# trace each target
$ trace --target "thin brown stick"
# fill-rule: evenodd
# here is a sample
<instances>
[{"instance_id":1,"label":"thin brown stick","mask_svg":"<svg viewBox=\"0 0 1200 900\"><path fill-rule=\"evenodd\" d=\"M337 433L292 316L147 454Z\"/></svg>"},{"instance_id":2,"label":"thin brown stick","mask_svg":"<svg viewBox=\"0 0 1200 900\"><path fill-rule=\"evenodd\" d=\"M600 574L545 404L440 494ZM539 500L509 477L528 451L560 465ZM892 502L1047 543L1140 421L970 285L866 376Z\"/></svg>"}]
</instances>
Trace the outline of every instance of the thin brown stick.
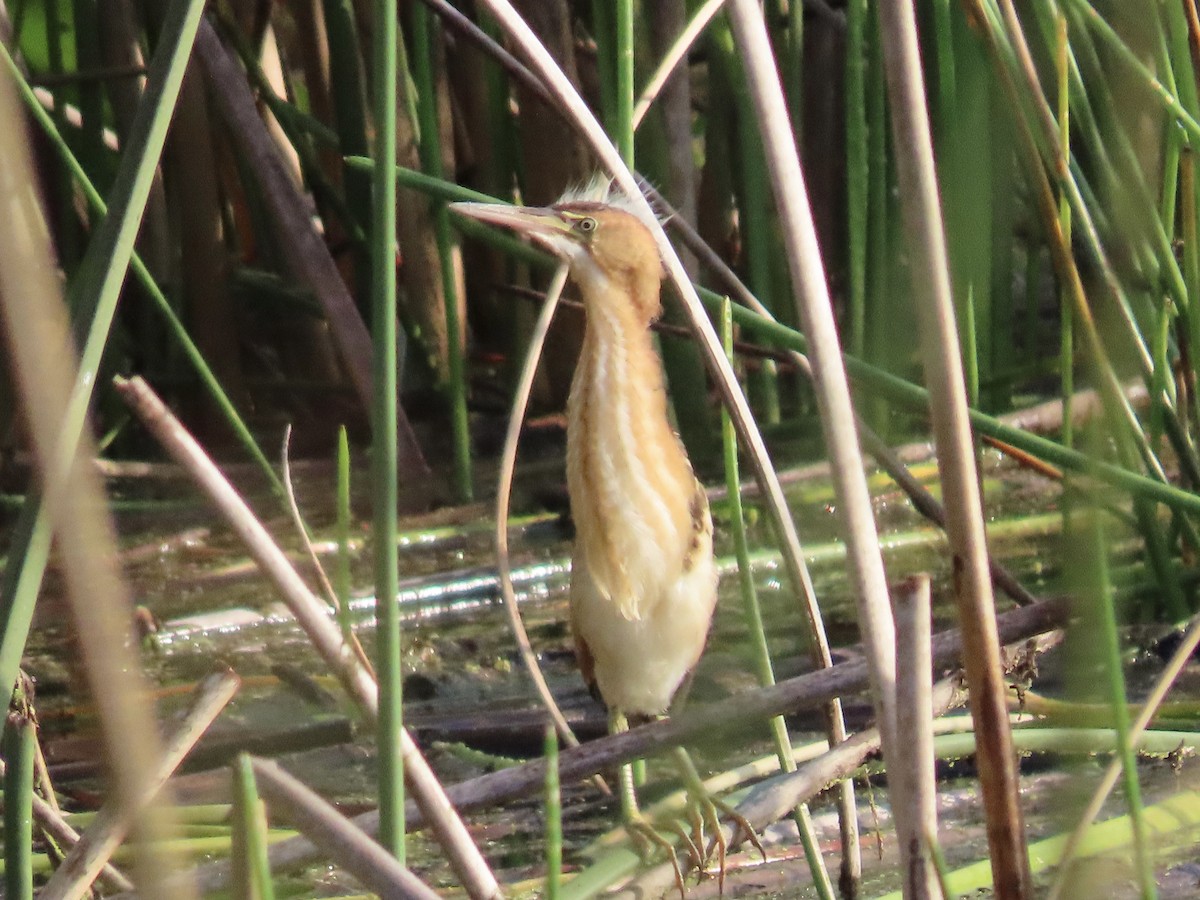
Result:
<instances>
[{"instance_id":1,"label":"thin brown stick","mask_svg":"<svg viewBox=\"0 0 1200 900\"><path fill-rule=\"evenodd\" d=\"M1003 441L989 436L982 436L982 442L1003 454L1016 462L1018 466L1035 472L1042 477L1060 484L1063 482L1063 473L1060 468L1044 461L1029 453Z\"/></svg>"},{"instance_id":2,"label":"thin brown stick","mask_svg":"<svg viewBox=\"0 0 1200 900\"><path fill-rule=\"evenodd\" d=\"M188 432L141 378L115 380L115 387L150 432L172 457L190 472L196 482L220 510L273 584L319 653L373 725L378 717L378 690L375 681L349 645L345 643L339 627L330 619L328 606L313 594L241 498ZM500 893L495 879L406 728L400 735L407 784L468 894L474 898L492 898Z\"/></svg>"},{"instance_id":3,"label":"thin brown stick","mask_svg":"<svg viewBox=\"0 0 1200 900\"><path fill-rule=\"evenodd\" d=\"M547 290L544 303L531 335L526 359L515 391L497 475L497 491L495 513L495 535L499 581L503 600L520 656L542 703L553 721L557 733L568 746L578 746L579 742L549 689L524 626L512 581L508 536L509 509L518 441L543 344L568 275L566 264L558 266Z\"/></svg>"},{"instance_id":4,"label":"thin brown stick","mask_svg":"<svg viewBox=\"0 0 1200 900\"><path fill-rule=\"evenodd\" d=\"M1031 881L1001 661L976 464L952 296L914 12L911 0L890 0L880 5L880 25L903 219L909 247L914 297L923 298L916 306L938 460L946 506L948 537L952 553L955 594L967 652L965 661L978 742L977 751L995 890L1001 900L1031 897ZM905 846L923 837L907 828L904 820L896 820Z\"/></svg>"},{"instance_id":5,"label":"thin brown stick","mask_svg":"<svg viewBox=\"0 0 1200 900\"><path fill-rule=\"evenodd\" d=\"M903 892L906 900L933 900L940 897L936 871L932 862L929 840L937 834L936 785L933 742L933 706L930 652L930 578L920 573L908 579L894 589L897 632L897 736L905 775L899 785L893 786L893 773L889 772L889 800L894 816L907 816L909 842L900 847L900 870L903 874Z\"/></svg>"},{"instance_id":6,"label":"thin brown stick","mask_svg":"<svg viewBox=\"0 0 1200 900\"><path fill-rule=\"evenodd\" d=\"M35 693L35 688L29 676L22 670L19 675L18 688L13 692L14 702L19 693L25 697L21 704L28 707L28 715L35 725L34 736L34 776L35 796L38 790L55 815L61 816L61 811L45 757L41 735L41 724L38 719L32 700Z\"/></svg>"},{"instance_id":7,"label":"thin brown stick","mask_svg":"<svg viewBox=\"0 0 1200 900\"><path fill-rule=\"evenodd\" d=\"M753 824L776 821L797 803L809 801L837 779L849 777L880 749L880 733L875 726L855 734L845 742L813 760L799 766L795 772L774 779L745 803L739 806L739 811ZM956 675L939 681L932 689L932 709L937 716L967 702L960 676Z\"/></svg>"},{"instance_id":8,"label":"thin brown stick","mask_svg":"<svg viewBox=\"0 0 1200 900\"><path fill-rule=\"evenodd\" d=\"M757 827L762 827L784 815L798 803L809 800L838 778L847 776L862 765L879 747L879 729L872 727L856 734L845 743L798 767L796 772L775 777L738 808ZM933 685L931 697L933 717L938 717L966 703L967 696L961 672L956 672ZM1024 658L1027 638L1006 634L1006 658L1014 666ZM1042 650L1055 641L1053 636L1049 636L1039 644Z\"/></svg>"},{"instance_id":9,"label":"thin brown stick","mask_svg":"<svg viewBox=\"0 0 1200 900\"><path fill-rule=\"evenodd\" d=\"M1200 12L1198 12L1196 0L1184 0L1184 8L1187 20L1189 49L1192 57L1193 71L1193 77L1197 79L1197 85L1200 86Z\"/></svg>"},{"instance_id":10,"label":"thin brown stick","mask_svg":"<svg viewBox=\"0 0 1200 900\"><path fill-rule=\"evenodd\" d=\"M46 900L77 900L87 894L99 874L125 837L138 810L127 808L110 801L104 805L80 839L71 849L48 883L38 894ZM182 762L184 758L236 693L240 685L240 678L231 670L227 669L205 678L196 689L193 702L180 724L168 741L164 753L147 786L142 802L149 802Z\"/></svg>"}]
</instances>

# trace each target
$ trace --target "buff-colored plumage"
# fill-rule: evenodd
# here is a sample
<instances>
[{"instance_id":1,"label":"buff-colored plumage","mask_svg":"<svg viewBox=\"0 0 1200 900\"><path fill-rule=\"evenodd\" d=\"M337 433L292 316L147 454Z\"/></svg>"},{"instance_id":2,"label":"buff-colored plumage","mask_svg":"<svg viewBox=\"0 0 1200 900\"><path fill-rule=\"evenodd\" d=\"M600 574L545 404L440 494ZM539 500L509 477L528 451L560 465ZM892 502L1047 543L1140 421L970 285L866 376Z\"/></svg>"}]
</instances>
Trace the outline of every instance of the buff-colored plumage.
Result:
<instances>
[{"instance_id":1,"label":"buff-colored plumage","mask_svg":"<svg viewBox=\"0 0 1200 900\"><path fill-rule=\"evenodd\" d=\"M577 532L571 588L571 623L582 658L591 658L594 681L606 703L628 714L652 715L665 712L677 687L702 654L716 597L716 576L712 554L712 530L707 498L668 419L661 364L651 341L650 320L659 314L660 265L656 246L644 225L626 211L607 209L590 212L598 223L589 254L571 266L588 312L583 348L568 400L567 466L568 488Z\"/></svg>"},{"instance_id":2,"label":"buff-colored plumage","mask_svg":"<svg viewBox=\"0 0 1200 900\"><path fill-rule=\"evenodd\" d=\"M652 344L650 325L660 312L661 262L648 227L616 196L599 201L575 195L547 209L526 209L470 204L455 207L472 216L521 231L565 260L583 299L587 318L583 347L568 399L567 478L576 535L570 596L571 624L584 677L596 686L608 706L621 714L651 716L665 712L677 688L703 652L716 599L717 579L712 550L712 526L706 496L668 419L661 362Z\"/></svg>"}]
</instances>

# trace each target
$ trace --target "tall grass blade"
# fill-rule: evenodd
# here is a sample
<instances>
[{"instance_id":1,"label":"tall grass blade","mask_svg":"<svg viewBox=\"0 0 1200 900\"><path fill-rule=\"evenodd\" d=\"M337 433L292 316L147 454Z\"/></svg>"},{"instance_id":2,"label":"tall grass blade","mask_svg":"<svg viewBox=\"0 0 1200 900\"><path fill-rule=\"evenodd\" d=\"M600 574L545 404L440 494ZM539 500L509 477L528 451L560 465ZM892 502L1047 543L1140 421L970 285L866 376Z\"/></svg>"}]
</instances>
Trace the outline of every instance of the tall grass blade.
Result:
<instances>
[{"instance_id":1,"label":"tall grass blade","mask_svg":"<svg viewBox=\"0 0 1200 900\"><path fill-rule=\"evenodd\" d=\"M373 401L372 485L374 501L373 542L376 602L377 671L379 688L377 738L380 821L380 842L403 866L406 856L404 810L404 764L399 745L403 723L400 619L398 610L397 483L397 427L396 234L396 160L397 44L399 37L396 3L379 0L374 5L375 22L373 70L375 133L374 158L381 162L373 171L372 273L373 347Z\"/></svg>"},{"instance_id":2,"label":"tall grass blade","mask_svg":"<svg viewBox=\"0 0 1200 900\"><path fill-rule=\"evenodd\" d=\"M1118 754L1122 765L1124 793L1133 833L1134 866L1143 900L1150 900L1157 896L1153 862L1144 819L1138 770L1138 759L1131 739L1131 726L1113 591L1109 578L1108 542L1101 512L1095 511L1086 525L1087 562L1085 568L1087 583L1082 586L1082 595L1089 599L1084 605L1096 618L1089 631L1101 639L1099 654L1103 659L1113 724L1117 733Z\"/></svg>"},{"instance_id":3,"label":"tall grass blade","mask_svg":"<svg viewBox=\"0 0 1200 900\"><path fill-rule=\"evenodd\" d=\"M463 502L471 502L474 493L471 464L471 448L467 405L468 385L463 342L465 327L461 314L461 260L453 240L448 212L443 204L435 202L431 210L439 258L447 340L448 382L446 388L450 401L454 451L454 477L458 498ZM440 138L436 76L434 69L434 44L437 39L436 21L422 3L413 7L413 73L416 90L416 110L420 133L419 150L422 168L430 177L443 179L442 149Z\"/></svg>"},{"instance_id":4,"label":"tall grass blade","mask_svg":"<svg viewBox=\"0 0 1200 900\"><path fill-rule=\"evenodd\" d=\"M723 410L721 426L726 484L730 506L729 517L738 566L738 577L747 629L751 639L757 678L760 685L775 684L775 677L767 641L760 603L754 583L741 492L736 437L729 413ZM821 900L832 900L834 893L807 806L802 803L795 811L794 816L815 888ZM775 716L770 723L771 733L780 767L783 772L795 772L796 764L786 724L782 716ZM723 345L729 358L733 363L733 334L731 305L727 298L723 304L719 321ZM861 875L861 862L856 841L843 847L843 858L854 857L859 861L853 867L856 882Z\"/></svg>"},{"instance_id":5,"label":"tall grass blade","mask_svg":"<svg viewBox=\"0 0 1200 900\"><path fill-rule=\"evenodd\" d=\"M558 736L555 727L549 724L545 729L544 754L546 769L544 795L544 809L547 874L545 892L546 900L558 900L561 889L563 840L562 821L562 802L558 766Z\"/></svg>"},{"instance_id":6,"label":"tall grass blade","mask_svg":"<svg viewBox=\"0 0 1200 900\"><path fill-rule=\"evenodd\" d=\"M342 157L366 155L369 149L367 134L368 102L363 81L363 68L354 9L350 0L322 0L329 50L329 79L338 145ZM369 176L342 163L346 202L354 222L367 235L371 225L371 182ZM370 258L364 252L360 256L361 268L357 273L360 284L369 285Z\"/></svg>"},{"instance_id":7,"label":"tall grass blade","mask_svg":"<svg viewBox=\"0 0 1200 900\"><path fill-rule=\"evenodd\" d=\"M847 24L846 72L845 77L847 134L848 304L847 323L843 329L844 341L849 353L860 357L864 355L867 308L866 304L868 196L868 136L866 82L866 44L867 0L848 0L846 10Z\"/></svg>"},{"instance_id":8,"label":"tall grass blade","mask_svg":"<svg viewBox=\"0 0 1200 900\"><path fill-rule=\"evenodd\" d=\"M251 758L246 753L238 755L233 767L233 828L231 837L234 872L234 900L274 900L274 888L267 853L267 828L266 809L258 794Z\"/></svg>"},{"instance_id":9,"label":"tall grass blade","mask_svg":"<svg viewBox=\"0 0 1200 900\"><path fill-rule=\"evenodd\" d=\"M4 864L5 897L15 900L33 900L32 848L33 844L32 817L32 804L36 735L34 723L24 711L10 709L3 728L3 754L6 767L3 780Z\"/></svg>"},{"instance_id":10,"label":"tall grass blade","mask_svg":"<svg viewBox=\"0 0 1200 900\"><path fill-rule=\"evenodd\" d=\"M350 609L351 575L350 542L351 512L350 453L347 432L344 425L339 427L336 463L337 476L336 519L336 531L337 551L334 567L333 582L337 603L337 613L344 640L348 645L352 643L353 625Z\"/></svg>"},{"instance_id":11,"label":"tall grass blade","mask_svg":"<svg viewBox=\"0 0 1200 900\"><path fill-rule=\"evenodd\" d=\"M633 116L634 94L634 0L616 0L614 13L616 58L615 142L622 159L629 168L634 168L634 129Z\"/></svg>"}]
</instances>

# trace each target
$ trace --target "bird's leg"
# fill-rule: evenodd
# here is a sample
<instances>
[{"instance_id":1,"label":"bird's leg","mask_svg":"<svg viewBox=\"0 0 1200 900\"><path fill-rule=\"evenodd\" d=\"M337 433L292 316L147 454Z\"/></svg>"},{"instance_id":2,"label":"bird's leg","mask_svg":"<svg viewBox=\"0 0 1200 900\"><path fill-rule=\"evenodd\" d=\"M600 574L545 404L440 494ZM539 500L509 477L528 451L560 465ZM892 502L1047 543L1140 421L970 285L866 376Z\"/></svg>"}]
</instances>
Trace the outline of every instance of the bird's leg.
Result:
<instances>
[{"instance_id":1,"label":"bird's leg","mask_svg":"<svg viewBox=\"0 0 1200 900\"><path fill-rule=\"evenodd\" d=\"M712 795L705 786L699 773L684 747L675 747L674 752L676 761L690 798L689 811L696 833L696 846L704 845L703 829L706 824L712 833L712 844L705 853L696 853L697 868L703 870L715 849L718 865L719 891L723 893L727 848L730 843L736 844L742 836L751 842L766 862L766 853L757 833L749 821L731 806ZM722 814L733 822L731 842L727 842L720 821Z\"/></svg>"},{"instance_id":2,"label":"bird's leg","mask_svg":"<svg viewBox=\"0 0 1200 900\"><path fill-rule=\"evenodd\" d=\"M638 847L640 855L645 859L652 854L656 847L665 854L672 867L676 885L682 899L686 896L683 873L679 865L674 846L647 821L639 809L636 796L632 764L626 763L619 767L618 786L623 821L630 837ZM609 730L612 735L628 731L628 721L624 713L615 708L609 710ZM691 846L690 852L699 852L690 839L685 837Z\"/></svg>"}]
</instances>

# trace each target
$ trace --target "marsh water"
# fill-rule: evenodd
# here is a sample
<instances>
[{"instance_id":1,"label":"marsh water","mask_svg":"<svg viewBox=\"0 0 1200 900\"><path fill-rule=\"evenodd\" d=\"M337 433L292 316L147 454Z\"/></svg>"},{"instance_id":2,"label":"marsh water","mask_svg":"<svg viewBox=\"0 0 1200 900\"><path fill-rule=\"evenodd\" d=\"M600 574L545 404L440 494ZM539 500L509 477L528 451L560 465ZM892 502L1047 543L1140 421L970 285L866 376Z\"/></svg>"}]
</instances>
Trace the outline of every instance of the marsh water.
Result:
<instances>
[{"instance_id":1,"label":"marsh water","mask_svg":"<svg viewBox=\"0 0 1200 900\"><path fill-rule=\"evenodd\" d=\"M189 688L219 665L231 666L243 679L243 689L188 761L175 789L184 805L228 802L228 761L238 749L273 756L349 814L374 805L374 743L285 609L227 530L185 481L168 471L110 480L110 490L118 502L124 561L136 598L159 624L144 653L165 715L186 704ZM505 762L541 754L545 720L518 657L498 591L490 507L480 503L404 520L400 540L406 720L442 780L457 783ZM552 690L582 740L604 734L606 716L579 679L565 622L570 543L568 518L530 508L515 515L510 534L514 580L527 628ZM1057 562L1072 555L1062 544L1059 487L989 451L982 465L992 553L1039 595L1062 593L1066 576ZM86 803L99 778L93 719L81 676L73 669L69 635L52 584L40 607L37 636L28 667L38 682L38 700L52 773L58 788ZM834 648L857 641L832 489L819 467L793 478L787 490ZM707 704L755 687L754 667L726 524L729 508L716 496L713 505L722 570L721 599L710 640L691 687L688 703ZM935 581L935 628L953 625L944 540L885 476L873 475L872 485L889 579L927 571ZM542 797L536 796L466 816L472 832L513 894L536 890L544 870ZM755 547L753 570L778 679L807 670L806 625L771 547L766 523L750 495L748 520ZM764 833L768 862L745 850L732 857L727 892L733 896L802 896L810 877L792 825L782 822ZM1072 786L1096 778L1105 759L1040 757L1025 760L1023 786L1031 840L1066 828L1063 810L1079 801ZM969 758L946 766L939 796L945 854L952 867L987 855L980 806ZM617 822L617 807L586 784L564 784L565 859L569 870L586 866L585 849ZM859 800L868 897L896 887L893 851L877 835L888 828L886 785L879 781ZM315 464L299 467L296 487L321 560L332 566L332 469ZM353 623L369 654L374 647L368 511L364 503L353 531ZM692 747L707 771L723 770L772 751L765 725ZM304 571L309 569L289 519L265 491L251 501ZM1188 786L1193 773L1151 760L1144 764L1146 803ZM410 865L437 887L454 884L435 848L418 835L410 852ZM297 892L333 896L355 891L352 880L319 866L300 876ZM1200 887L1200 869L1183 856L1163 877L1164 895L1193 896ZM1111 564L1134 602L1145 577L1139 560L1116 540ZM1136 896L1116 854L1089 869L1102 875L1105 896ZM833 811L818 799L813 813L836 879L837 827ZM652 760L642 799L648 803L677 786L671 767ZM819 740L820 717L802 713L787 720L795 743ZM863 698L847 698L847 720L852 730L870 723L869 707ZM1159 663L1147 653L1130 659L1131 679L1147 681ZM1051 654L1037 688L1054 693L1059 667ZM927 460L912 467L928 484L935 476ZM716 895L715 881L698 885L695 896Z\"/></svg>"}]
</instances>

